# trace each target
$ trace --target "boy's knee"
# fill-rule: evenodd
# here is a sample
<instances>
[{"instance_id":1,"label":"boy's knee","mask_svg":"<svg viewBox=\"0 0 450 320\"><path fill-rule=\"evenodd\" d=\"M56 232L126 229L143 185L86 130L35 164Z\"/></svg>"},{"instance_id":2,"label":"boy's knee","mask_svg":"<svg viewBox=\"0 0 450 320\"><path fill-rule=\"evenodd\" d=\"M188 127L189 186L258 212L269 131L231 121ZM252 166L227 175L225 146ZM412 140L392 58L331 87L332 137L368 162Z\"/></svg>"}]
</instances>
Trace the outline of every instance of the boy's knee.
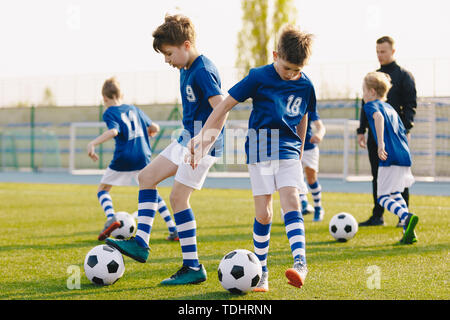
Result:
<instances>
[{"instance_id":1,"label":"boy's knee","mask_svg":"<svg viewBox=\"0 0 450 320\"><path fill-rule=\"evenodd\" d=\"M272 213L267 211L267 212L257 214L256 220L260 223L264 225L268 224L272 222Z\"/></svg>"},{"instance_id":2,"label":"boy's knee","mask_svg":"<svg viewBox=\"0 0 450 320\"><path fill-rule=\"evenodd\" d=\"M181 192L178 192L173 189L172 190L171 194L170 192L169 200L171 204L172 208L176 208L180 206L181 205L186 204L188 200Z\"/></svg>"},{"instance_id":3,"label":"boy's knee","mask_svg":"<svg viewBox=\"0 0 450 320\"><path fill-rule=\"evenodd\" d=\"M149 170L145 170L144 168L138 175L138 181L140 186L154 189L156 187L154 181L152 180L152 176L153 176Z\"/></svg>"}]
</instances>

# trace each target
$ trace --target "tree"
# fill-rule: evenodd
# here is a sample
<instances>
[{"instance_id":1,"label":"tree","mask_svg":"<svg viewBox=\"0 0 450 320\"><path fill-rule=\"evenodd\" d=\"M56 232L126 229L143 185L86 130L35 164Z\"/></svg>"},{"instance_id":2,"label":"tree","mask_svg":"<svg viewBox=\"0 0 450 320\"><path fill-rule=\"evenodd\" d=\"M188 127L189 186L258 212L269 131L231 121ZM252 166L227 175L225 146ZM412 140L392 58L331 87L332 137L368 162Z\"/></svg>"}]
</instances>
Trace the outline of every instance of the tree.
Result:
<instances>
[{"instance_id":1,"label":"tree","mask_svg":"<svg viewBox=\"0 0 450 320\"><path fill-rule=\"evenodd\" d=\"M286 24L295 24L298 12L292 0L275 0L273 17L272 19L273 29L272 33L274 42L274 49L276 46L277 34L282 27Z\"/></svg>"},{"instance_id":2,"label":"tree","mask_svg":"<svg viewBox=\"0 0 450 320\"><path fill-rule=\"evenodd\" d=\"M268 18L269 14L269 0L241 0L241 6L243 14L242 19L242 28L238 35L238 41L237 45L238 53L236 65L242 75L246 75L250 68L263 65L268 64L270 55L269 50L269 45L272 38L275 46L276 36L281 27L287 23L295 24L295 19L297 15L297 11L292 0L274 0L273 13L271 24Z\"/></svg>"},{"instance_id":3,"label":"tree","mask_svg":"<svg viewBox=\"0 0 450 320\"><path fill-rule=\"evenodd\" d=\"M268 51L267 47L270 39L270 34L267 27L268 7L268 0L241 0L241 7L243 12L242 23L242 28L238 35L238 54L236 62L236 66L244 75L247 74L249 69L255 66L267 64L268 58Z\"/></svg>"},{"instance_id":4,"label":"tree","mask_svg":"<svg viewBox=\"0 0 450 320\"><path fill-rule=\"evenodd\" d=\"M54 95L50 87L46 87L43 94L43 98L41 104L43 106L55 106L56 104L55 100Z\"/></svg>"}]
</instances>

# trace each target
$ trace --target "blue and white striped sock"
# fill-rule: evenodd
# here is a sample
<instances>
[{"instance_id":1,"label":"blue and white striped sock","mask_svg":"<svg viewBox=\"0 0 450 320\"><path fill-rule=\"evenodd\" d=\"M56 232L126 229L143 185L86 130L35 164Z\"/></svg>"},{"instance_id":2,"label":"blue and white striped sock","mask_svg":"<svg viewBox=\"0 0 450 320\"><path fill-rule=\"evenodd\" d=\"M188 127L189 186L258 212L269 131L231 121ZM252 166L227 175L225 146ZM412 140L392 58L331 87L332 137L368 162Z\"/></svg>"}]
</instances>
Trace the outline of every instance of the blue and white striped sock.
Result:
<instances>
[{"instance_id":1,"label":"blue and white striped sock","mask_svg":"<svg viewBox=\"0 0 450 320\"><path fill-rule=\"evenodd\" d=\"M308 185L310 189L313 198L314 204L314 208L321 208L322 204L321 203L321 186L317 180L315 183Z\"/></svg>"},{"instance_id":2,"label":"blue and white striped sock","mask_svg":"<svg viewBox=\"0 0 450 320\"><path fill-rule=\"evenodd\" d=\"M284 214L284 220L286 232L290 244L292 255L295 261L300 261L304 264L306 264L305 240L304 221L301 212L297 211L292 211Z\"/></svg>"},{"instance_id":3,"label":"blue and white striped sock","mask_svg":"<svg viewBox=\"0 0 450 320\"><path fill-rule=\"evenodd\" d=\"M161 216L164 220L165 221L167 226L170 233L174 232L176 229L175 223L174 222L169 211L165 202L159 194L158 197L158 206L157 208Z\"/></svg>"},{"instance_id":4,"label":"blue and white striped sock","mask_svg":"<svg viewBox=\"0 0 450 320\"><path fill-rule=\"evenodd\" d=\"M196 229L196 223L192 208L187 209L182 211L174 214L174 217L181 247L183 263L183 265L195 268L199 266L198 254L197 250Z\"/></svg>"},{"instance_id":5,"label":"blue and white striped sock","mask_svg":"<svg viewBox=\"0 0 450 320\"><path fill-rule=\"evenodd\" d=\"M144 247L148 247L152 227L155 214L157 209L158 203L158 195L156 189L145 189L139 191L138 218L137 230L135 238L138 244Z\"/></svg>"},{"instance_id":6,"label":"blue and white striped sock","mask_svg":"<svg viewBox=\"0 0 450 320\"><path fill-rule=\"evenodd\" d=\"M101 191L97 193L98 200L103 209L107 219L112 218L115 214L111 197L108 191Z\"/></svg>"},{"instance_id":7,"label":"blue and white striped sock","mask_svg":"<svg viewBox=\"0 0 450 320\"><path fill-rule=\"evenodd\" d=\"M391 193L390 198L399 203L405 210L409 212L408 206L406 202L402 196L403 195L399 192L394 192L396 193Z\"/></svg>"},{"instance_id":8,"label":"blue and white striped sock","mask_svg":"<svg viewBox=\"0 0 450 320\"><path fill-rule=\"evenodd\" d=\"M390 197L389 193L388 195L383 195L379 197L378 198L378 203L389 211L393 213L399 217L401 222L403 223L406 218L408 214L408 212L405 207L402 206L402 202L401 201L397 201Z\"/></svg>"},{"instance_id":9,"label":"blue and white striped sock","mask_svg":"<svg viewBox=\"0 0 450 320\"><path fill-rule=\"evenodd\" d=\"M271 227L271 223L265 225L258 222L255 217L253 229L253 235L254 251L261 263L263 273L268 271L267 264L267 257L269 249L270 233Z\"/></svg>"}]
</instances>

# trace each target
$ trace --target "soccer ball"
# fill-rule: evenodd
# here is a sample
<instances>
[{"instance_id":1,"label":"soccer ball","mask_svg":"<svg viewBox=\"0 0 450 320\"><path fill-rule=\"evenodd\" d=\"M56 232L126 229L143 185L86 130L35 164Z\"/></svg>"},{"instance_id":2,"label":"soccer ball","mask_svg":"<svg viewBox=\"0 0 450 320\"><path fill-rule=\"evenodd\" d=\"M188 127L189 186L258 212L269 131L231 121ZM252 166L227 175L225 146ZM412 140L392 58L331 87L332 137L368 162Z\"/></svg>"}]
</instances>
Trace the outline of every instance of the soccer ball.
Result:
<instances>
[{"instance_id":1,"label":"soccer ball","mask_svg":"<svg viewBox=\"0 0 450 320\"><path fill-rule=\"evenodd\" d=\"M256 287L260 280L262 272L262 268L259 260L253 252L243 249L236 249L226 254L221 261L218 268L218 277L223 288L234 294L241 294L250 291Z\"/></svg>"},{"instance_id":2,"label":"soccer ball","mask_svg":"<svg viewBox=\"0 0 450 320\"><path fill-rule=\"evenodd\" d=\"M91 282L97 285L109 285L114 283L122 277L125 267L122 255L117 249L107 245L98 245L89 251L85 258L84 264L84 268L86 276Z\"/></svg>"},{"instance_id":3,"label":"soccer ball","mask_svg":"<svg viewBox=\"0 0 450 320\"><path fill-rule=\"evenodd\" d=\"M337 214L332 217L329 223L329 229L330 233L337 241L341 242L345 242L349 240L354 237L358 230L358 224L355 218L351 214L344 212L342 212Z\"/></svg>"},{"instance_id":4,"label":"soccer ball","mask_svg":"<svg viewBox=\"0 0 450 320\"><path fill-rule=\"evenodd\" d=\"M111 232L111 236L117 239L128 239L133 236L137 228L136 225L136 221L133 217L133 216L126 212L117 212L115 215L117 220L121 223L121 226Z\"/></svg>"}]
</instances>

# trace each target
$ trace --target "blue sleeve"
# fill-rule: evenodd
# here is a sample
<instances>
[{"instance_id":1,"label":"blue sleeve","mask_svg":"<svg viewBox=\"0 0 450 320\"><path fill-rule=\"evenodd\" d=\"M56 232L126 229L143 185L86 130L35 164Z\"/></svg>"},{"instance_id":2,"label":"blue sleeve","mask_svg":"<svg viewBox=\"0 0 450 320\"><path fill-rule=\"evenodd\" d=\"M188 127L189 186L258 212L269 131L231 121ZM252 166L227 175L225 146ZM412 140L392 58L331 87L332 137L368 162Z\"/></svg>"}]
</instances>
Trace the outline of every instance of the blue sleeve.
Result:
<instances>
[{"instance_id":1,"label":"blue sleeve","mask_svg":"<svg viewBox=\"0 0 450 320\"><path fill-rule=\"evenodd\" d=\"M228 92L235 100L239 102L243 102L249 98L255 96L256 90L257 90L258 84L254 75L255 73L253 69L251 69L248 75L239 82L232 87Z\"/></svg>"},{"instance_id":2,"label":"blue sleeve","mask_svg":"<svg viewBox=\"0 0 450 320\"><path fill-rule=\"evenodd\" d=\"M379 111L377 107L374 103L370 102L369 102L365 104L364 104L363 108L367 118L370 122L371 119L373 119L373 114L378 111Z\"/></svg>"},{"instance_id":3,"label":"blue sleeve","mask_svg":"<svg viewBox=\"0 0 450 320\"><path fill-rule=\"evenodd\" d=\"M208 99L213 96L221 95L222 93L220 86L220 80L217 75L210 71L204 68L197 70L195 77L195 82L197 86L202 93L204 97Z\"/></svg>"},{"instance_id":4,"label":"blue sleeve","mask_svg":"<svg viewBox=\"0 0 450 320\"><path fill-rule=\"evenodd\" d=\"M103 113L103 120L106 124L108 129L116 129L120 134L120 125L114 117L112 113L107 110Z\"/></svg>"},{"instance_id":5,"label":"blue sleeve","mask_svg":"<svg viewBox=\"0 0 450 320\"><path fill-rule=\"evenodd\" d=\"M309 117L313 116L313 115L318 117L318 118L313 120L318 120L319 116L317 112L317 102L316 98L315 91L314 87L311 87L311 92L310 97L308 103L307 110ZM315 114L317 115L314 115Z\"/></svg>"},{"instance_id":6,"label":"blue sleeve","mask_svg":"<svg viewBox=\"0 0 450 320\"><path fill-rule=\"evenodd\" d=\"M314 112L308 112L308 119L312 122L316 121L320 119L320 117L317 111L317 110Z\"/></svg>"},{"instance_id":7,"label":"blue sleeve","mask_svg":"<svg viewBox=\"0 0 450 320\"><path fill-rule=\"evenodd\" d=\"M145 127L147 127L151 126L152 122L152 120L140 109L136 107L137 111L138 111L139 117L144 123Z\"/></svg>"}]
</instances>

